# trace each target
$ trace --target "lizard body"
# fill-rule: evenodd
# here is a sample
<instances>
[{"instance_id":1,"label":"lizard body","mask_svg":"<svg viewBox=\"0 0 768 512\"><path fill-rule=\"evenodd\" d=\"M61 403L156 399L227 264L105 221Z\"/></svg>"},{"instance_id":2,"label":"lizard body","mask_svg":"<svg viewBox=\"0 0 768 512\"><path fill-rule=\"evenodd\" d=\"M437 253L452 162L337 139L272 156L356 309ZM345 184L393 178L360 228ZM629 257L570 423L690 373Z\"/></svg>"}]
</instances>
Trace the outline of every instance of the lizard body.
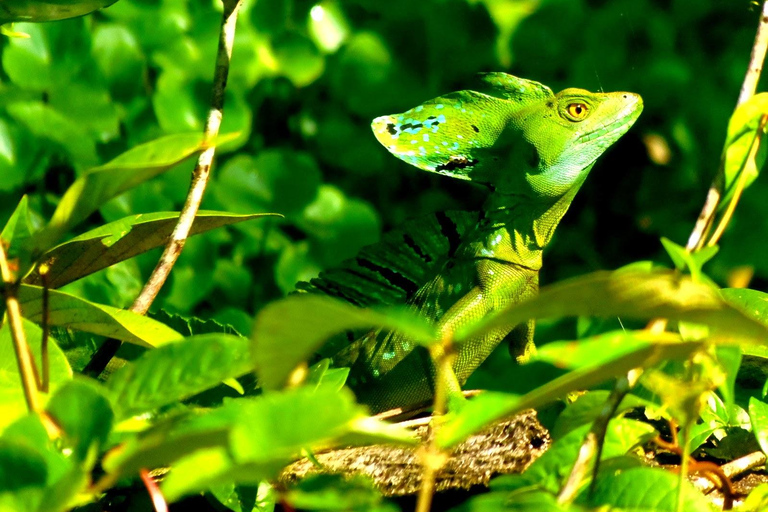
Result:
<instances>
[{"instance_id":1,"label":"lizard body","mask_svg":"<svg viewBox=\"0 0 768 512\"><path fill-rule=\"evenodd\" d=\"M640 96L630 93L593 93L579 89L567 89L555 95L543 84L501 73L481 74L479 90L458 91L429 101L402 114L378 117L372 125L375 136L395 156L421 169L488 185L491 192L481 212L447 212L412 221L336 269L325 272L302 288L334 295L360 306L404 305L435 321L440 335L449 335L462 326L537 293L543 250L598 157L631 127L643 108ZM351 367L349 385L375 412L422 402L432 397L435 372L428 352L401 335L393 332L368 332L355 339L334 340L322 353L333 358L334 365ZM514 356L524 356L532 347L533 323L511 326L460 345L453 367L461 384L505 337Z\"/></svg>"}]
</instances>

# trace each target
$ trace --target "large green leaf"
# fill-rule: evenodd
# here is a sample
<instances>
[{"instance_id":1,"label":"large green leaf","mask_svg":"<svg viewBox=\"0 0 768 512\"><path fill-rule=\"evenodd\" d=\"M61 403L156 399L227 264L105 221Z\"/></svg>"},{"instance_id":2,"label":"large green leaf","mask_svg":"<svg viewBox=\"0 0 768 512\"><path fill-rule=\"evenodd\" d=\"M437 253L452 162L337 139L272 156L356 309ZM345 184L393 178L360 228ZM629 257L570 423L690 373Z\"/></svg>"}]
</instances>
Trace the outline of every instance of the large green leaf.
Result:
<instances>
[{"instance_id":1,"label":"large green leaf","mask_svg":"<svg viewBox=\"0 0 768 512\"><path fill-rule=\"evenodd\" d=\"M131 216L96 228L59 245L43 254L38 260L49 265L48 286L52 288L58 288L68 283L124 260L165 244L173 230L178 219L178 212L157 212ZM189 236L205 232L215 228L273 214L234 215L225 212L199 211ZM38 267L24 279L28 284L42 284Z\"/></svg>"},{"instance_id":2,"label":"large green leaf","mask_svg":"<svg viewBox=\"0 0 768 512\"><path fill-rule=\"evenodd\" d=\"M263 386L269 390L281 387L295 368L317 351L330 336L349 330L367 328L382 328L401 331L417 342L428 344L435 341L435 330L426 320L402 310L378 311L358 308L342 301L325 296L308 294L298 294L270 304L257 315L252 337L254 345L253 354L257 372Z\"/></svg>"},{"instance_id":3,"label":"large green leaf","mask_svg":"<svg viewBox=\"0 0 768 512\"><path fill-rule=\"evenodd\" d=\"M112 392L121 417L138 414L191 396L219 384L222 380L239 376L249 371L252 367L249 341L241 337L224 334L204 334L188 338L181 342L167 345L145 353L131 364L122 368L110 378L108 385Z\"/></svg>"},{"instance_id":4,"label":"large green leaf","mask_svg":"<svg viewBox=\"0 0 768 512\"><path fill-rule=\"evenodd\" d=\"M603 473L598 477L594 492L589 499L584 500L588 505L630 512L702 512L716 510L705 496L694 488L687 480L682 483L683 501L678 501L680 481L679 475L660 468L636 467L617 472ZM683 505L678 508L678 502Z\"/></svg>"},{"instance_id":5,"label":"large green leaf","mask_svg":"<svg viewBox=\"0 0 768 512\"><path fill-rule=\"evenodd\" d=\"M25 400L8 322L0 328L0 432L12 422L27 413L27 406ZM49 360L49 390L53 392L72 378L72 371L63 352L59 347L54 339L49 338L48 346ZM41 364L40 360L42 337L42 330L36 324L24 319L23 324L27 342L39 369ZM39 395L44 398L48 395Z\"/></svg>"},{"instance_id":6,"label":"large green leaf","mask_svg":"<svg viewBox=\"0 0 768 512\"><path fill-rule=\"evenodd\" d=\"M456 342L483 335L498 329L519 324L533 318L557 318L571 316L596 316L609 317L616 316L639 319L667 318L673 320L704 324L710 327L709 340L721 343L750 343L765 344L768 340L768 327L754 320L728 304L714 287L671 272L656 271L648 272L627 269L611 272L601 271L561 282L543 289L539 295L522 303L512 305L489 318L456 333Z\"/></svg>"},{"instance_id":7,"label":"large green leaf","mask_svg":"<svg viewBox=\"0 0 768 512\"><path fill-rule=\"evenodd\" d=\"M107 201L175 166L203 149L202 134L179 134L168 136L134 147L106 164L92 169L85 173L72 184L62 197L47 227L33 238L35 245L32 250L46 250L72 227L82 221Z\"/></svg>"},{"instance_id":8,"label":"large green leaf","mask_svg":"<svg viewBox=\"0 0 768 512\"><path fill-rule=\"evenodd\" d=\"M551 381L522 396L488 392L468 401L458 413L449 415L448 420L439 432L437 439L441 447L450 447L492 422L525 409L539 407L564 396L570 392L589 388L638 367L647 367L667 359L682 359L701 347L701 342L676 342L674 336L669 334L654 335L645 331L631 332L620 331L573 343L575 359L586 362L587 354L591 354L592 363L579 365L577 369Z\"/></svg>"},{"instance_id":9,"label":"large green leaf","mask_svg":"<svg viewBox=\"0 0 768 512\"><path fill-rule=\"evenodd\" d=\"M61 20L84 15L110 5L117 0L0 0L0 24L19 21L32 22L43 22Z\"/></svg>"},{"instance_id":10,"label":"large green leaf","mask_svg":"<svg viewBox=\"0 0 768 512\"><path fill-rule=\"evenodd\" d=\"M113 338L146 347L155 347L182 339L180 334L159 322L132 312L90 302L59 291L49 290L49 325L60 326ZM18 294L24 316L39 323L42 319L43 288L31 285L21 285Z\"/></svg>"},{"instance_id":11,"label":"large green leaf","mask_svg":"<svg viewBox=\"0 0 768 512\"><path fill-rule=\"evenodd\" d=\"M332 445L339 437L385 430L382 423L366 416L364 407L355 404L353 394L347 389L338 391L326 386L316 388L304 387L270 393L254 398L240 398L227 401L223 406L206 412L200 411L180 416L168 417L138 436L129 438L120 450L114 450L105 457L103 464L104 470L116 477L134 475L140 468L174 464L173 476L164 482L166 497L172 500L183 494L206 489L212 485L239 482L257 485L262 480L274 478L285 465L300 455L304 448L312 449ZM409 433L400 429L402 437Z\"/></svg>"}]
</instances>

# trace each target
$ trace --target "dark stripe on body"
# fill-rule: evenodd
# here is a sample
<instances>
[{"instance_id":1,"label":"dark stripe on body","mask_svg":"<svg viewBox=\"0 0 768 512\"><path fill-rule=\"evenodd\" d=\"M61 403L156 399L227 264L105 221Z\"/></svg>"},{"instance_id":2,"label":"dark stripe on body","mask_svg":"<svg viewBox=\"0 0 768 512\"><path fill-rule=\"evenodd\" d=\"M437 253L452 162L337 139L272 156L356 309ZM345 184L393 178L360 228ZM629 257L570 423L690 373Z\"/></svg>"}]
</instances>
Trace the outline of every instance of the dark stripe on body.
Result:
<instances>
[{"instance_id":1,"label":"dark stripe on body","mask_svg":"<svg viewBox=\"0 0 768 512\"><path fill-rule=\"evenodd\" d=\"M444 212L437 212L435 216L440 227L441 232L447 240L449 245L448 254L448 258L453 257L458 249L461 242L461 238L456 225Z\"/></svg>"},{"instance_id":2,"label":"dark stripe on body","mask_svg":"<svg viewBox=\"0 0 768 512\"><path fill-rule=\"evenodd\" d=\"M391 269L373 262L364 258L359 257L355 260L361 267L366 268L375 272L383 277L388 282L392 285L404 291L409 298L418 291L419 285L401 274Z\"/></svg>"},{"instance_id":3,"label":"dark stripe on body","mask_svg":"<svg viewBox=\"0 0 768 512\"><path fill-rule=\"evenodd\" d=\"M409 234L405 233L403 236L403 240L407 246L411 248L414 252L419 257L426 263L430 263L434 260L429 254L424 252L421 248Z\"/></svg>"}]
</instances>

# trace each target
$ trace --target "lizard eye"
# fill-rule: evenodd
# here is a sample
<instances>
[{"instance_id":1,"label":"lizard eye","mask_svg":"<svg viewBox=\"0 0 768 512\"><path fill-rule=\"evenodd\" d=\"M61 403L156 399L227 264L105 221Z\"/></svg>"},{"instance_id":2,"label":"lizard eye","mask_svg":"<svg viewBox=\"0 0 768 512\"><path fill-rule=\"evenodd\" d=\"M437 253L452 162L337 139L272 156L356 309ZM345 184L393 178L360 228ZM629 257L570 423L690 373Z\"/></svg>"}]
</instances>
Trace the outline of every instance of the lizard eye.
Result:
<instances>
[{"instance_id":1,"label":"lizard eye","mask_svg":"<svg viewBox=\"0 0 768 512\"><path fill-rule=\"evenodd\" d=\"M587 116L589 109L587 105L583 103L575 102L567 105L566 110L567 115L574 121L581 121Z\"/></svg>"}]
</instances>

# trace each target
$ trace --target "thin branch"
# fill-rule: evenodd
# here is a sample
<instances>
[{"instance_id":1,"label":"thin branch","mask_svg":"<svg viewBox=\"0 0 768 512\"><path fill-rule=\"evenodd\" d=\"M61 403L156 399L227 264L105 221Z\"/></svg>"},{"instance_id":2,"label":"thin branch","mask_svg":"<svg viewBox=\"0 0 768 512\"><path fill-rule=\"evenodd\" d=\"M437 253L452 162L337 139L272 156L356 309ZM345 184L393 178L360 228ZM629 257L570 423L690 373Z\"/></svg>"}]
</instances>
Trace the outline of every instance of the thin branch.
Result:
<instances>
[{"instance_id":1,"label":"thin branch","mask_svg":"<svg viewBox=\"0 0 768 512\"><path fill-rule=\"evenodd\" d=\"M42 330L41 351L41 368L42 378L38 388L44 393L48 393L50 380L49 343L49 332L50 328L49 321L50 312L49 301L49 267L46 263L39 267L39 272L42 279L42 319L41 326Z\"/></svg>"},{"instance_id":2,"label":"thin branch","mask_svg":"<svg viewBox=\"0 0 768 512\"><path fill-rule=\"evenodd\" d=\"M558 496L558 502L564 504L572 502L581 487L581 483L588 470L590 461L594 459L593 475L590 487L590 494L594 489L602 450L609 423L622 401L636 384L642 374L642 369L638 368L630 371L618 380L600 413L593 423L581 446L576 460L569 475Z\"/></svg>"},{"instance_id":3,"label":"thin branch","mask_svg":"<svg viewBox=\"0 0 768 512\"><path fill-rule=\"evenodd\" d=\"M199 155L193 174L189 191L177 223L161 257L139 296L133 303L131 310L138 313L145 314L161 289L185 244L201 202L210 174L210 170L216 146L211 145ZM225 0L218 49L216 66L214 74L211 106L204 130L204 144L212 144L218 135L221 123L225 93L234 40L237 15L241 0Z\"/></svg>"},{"instance_id":4,"label":"thin branch","mask_svg":"<svg viewBox=\"0 0 768 512\"><path fill-rule=\"evenodd\" d=\"M768 47L768 0L763 2L761 15L752 49L749 63L737 102L737 108L755 94ZM724 162L721 158L720 166L707 195L704 205L686 245L686 250L692 252L702 247L707 233L711 227L722 195L722 188L724 184Z\"/></svg>"},{"instance_id":5,"label":"thin branch","mask_svg":"<svg viewBox=\"0 0 768 512\"><path fill-rule=\"evenodd\" d=\"M721 466L722 471L726 478L733 478L757 466L765 465L766 461L766 455L761 451L757 451L736 459ZM717 487L710 479L704 477L700 477L693 481L694 486L702 493L707 494Z\"/></svg>"},{"instance_id":6,"label":"thin branch","mask_svg":"<svg viewBox=\"0 0 768 512\"><path fill-rule=\"evenodd\" d=\"M225 93L234 40L237 17L242 0L223 0L224 9L219 37L217 57L213 80L211 105L204 129L203 144L207 147L199 156L192 175L189 191L175 227L156 266L130 310L140 314L146 314L167 279L181 252L189 235L204 194L210 174L210 170L215 152L215 140L218 135L222 119ZM120 340L109 339L102 344L84 370L87 374L99 376L121 346Z\"/></svg>"},{"instance_id":7,"label":"thin branch","mask_svg":"<svg viewBox=\"0 0 768 512\"><path fill-rule=\"evenodd\" d=\"M40 407L37 392L38 373L28 345L23 326L20 306L16 295L17 284L11 271L3 243L0 239L0 276L3 282L3 291L5 296L7 316L16 357L19 372L28 409L33 412L40 412Z\"/></svg>"},{"instance_id":8,"label":"thin branch","mask_svg":"<svg viewBox=\"0 0 768 512\"><path fill-rule=\"evenodd\" d=\"M437 473L445 462L446 458L437 445L437 434L447 408L449 382L453 383L456 379L453 369L454 352L452 339L448 336L443 342L430 348L431 355L437 370L433 414L431 423L432 427L427 445L422 457L423 473L415 510L417 512L429 512L434 492Z\"/></svg>"}]
</instances>

